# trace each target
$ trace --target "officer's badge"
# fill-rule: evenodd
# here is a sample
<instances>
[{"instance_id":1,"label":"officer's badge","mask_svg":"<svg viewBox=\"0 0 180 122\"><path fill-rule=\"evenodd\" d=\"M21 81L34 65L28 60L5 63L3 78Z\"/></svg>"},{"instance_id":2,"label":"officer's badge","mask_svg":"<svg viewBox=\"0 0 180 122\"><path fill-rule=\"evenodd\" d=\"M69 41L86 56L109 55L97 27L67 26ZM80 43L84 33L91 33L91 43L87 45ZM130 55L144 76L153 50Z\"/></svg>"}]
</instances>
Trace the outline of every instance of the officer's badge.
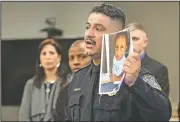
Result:
<instances>
[{"instance_id":1,"label":"officer's badge","mask_svg":"<svg viewBox=\"0 0 180 122\"><path fill-rule=\"evenodd\" d=\"M157 82L157 81L154 76L149 73L142 75L141 78L150 85L150 86L159 90L162 91L160 86Z\"/></svg>"},{"instance_id":2,"label":"officer's badge","mask_svg":"<svg viewBox=\"0 0 180 122\"><path fill-rule=\"evenodd\" d=\"M80 88L75 88L74 91L80 91L82 89Z\"/></svg>"}]
</instances>

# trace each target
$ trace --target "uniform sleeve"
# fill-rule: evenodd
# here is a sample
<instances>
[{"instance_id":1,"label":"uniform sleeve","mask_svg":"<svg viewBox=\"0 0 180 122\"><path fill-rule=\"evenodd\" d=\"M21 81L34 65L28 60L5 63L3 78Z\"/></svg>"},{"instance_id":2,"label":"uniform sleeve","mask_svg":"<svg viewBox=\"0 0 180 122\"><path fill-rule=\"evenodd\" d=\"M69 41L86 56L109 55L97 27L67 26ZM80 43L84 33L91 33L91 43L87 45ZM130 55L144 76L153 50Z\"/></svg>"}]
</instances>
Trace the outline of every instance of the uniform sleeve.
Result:
<instances>
[{"instance_id":1,"label":"uniform sleeve","mask_svg":"<svg viewBox=\"0 0 180 122\"><path fill-rule=\"evenodd\" d=\"M19 121L32 121L30 120L31 112L31 100L32 86L32 81L31 80L27 81L27 82L25 86L23 95L21 104L20 108L19 117Z\"/></svg>"},{"instance_id":2,"label":"uniform sleeve","mask_svg":"<svg viewBox=\"0 0 180 122\"><path fill-rule=\"evenodd\" d=\"M172 110L170 101L165 93L161 91L161 89L155 78L148 72L139 75L135 83L131 88L130 86L130 90L132 94L132 100L134 104L140 113L143 118L148 121L169 121L171 117Z\"/></svg>"},{"instance_id":3,"label":"uniform sleeve","mask_svg":"<svg viewBox=\"0 0 180 122\"><path fill-rule=\"evenodd\" d=\"M169 96L169 83L168 72L167 67L163 67L159 69L157 73L160 74L156 76L156 79L164 92L168 95L166 96Z\"/></svg>"}]
</instances>

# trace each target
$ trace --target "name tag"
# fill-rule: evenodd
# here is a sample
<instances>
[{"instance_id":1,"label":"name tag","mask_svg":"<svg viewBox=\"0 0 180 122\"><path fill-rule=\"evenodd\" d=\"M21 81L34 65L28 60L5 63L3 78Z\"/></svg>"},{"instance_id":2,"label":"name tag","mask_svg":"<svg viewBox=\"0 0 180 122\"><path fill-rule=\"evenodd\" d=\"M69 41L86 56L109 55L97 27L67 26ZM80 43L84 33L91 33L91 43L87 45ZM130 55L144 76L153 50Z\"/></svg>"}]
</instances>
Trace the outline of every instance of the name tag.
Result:
<instances>
[{"instance_id":1,"label":"name tag","mask_svg":"<svg viewBox=\"0 0 180 122\"><path fill-rule=\"evenodd\" d=\"M75 88L74 91L80 91L82 89L80 88Z\"/></svg>"}]
</instances>

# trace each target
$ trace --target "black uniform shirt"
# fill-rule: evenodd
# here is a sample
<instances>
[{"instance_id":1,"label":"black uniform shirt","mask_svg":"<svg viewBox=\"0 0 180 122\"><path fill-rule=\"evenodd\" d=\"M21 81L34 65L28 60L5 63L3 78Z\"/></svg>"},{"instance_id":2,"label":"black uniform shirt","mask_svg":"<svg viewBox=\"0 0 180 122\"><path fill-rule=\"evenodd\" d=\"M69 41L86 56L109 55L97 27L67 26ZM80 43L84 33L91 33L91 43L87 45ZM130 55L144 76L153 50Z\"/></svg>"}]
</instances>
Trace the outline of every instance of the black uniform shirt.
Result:
<instances>
[{"instance_id":1,"label":"black uniform shirt","mask_svg":"<svg viewBox=\"0 0 180 122\"><path fill-rule=\"evenodd\" d=\"M99 75L100 65L97 66L92 63L91 64L90 68L85 75L87 76L83 78L87 78L83 81L87 81L81 84L83 84L83 100L82 100L83 102L81 107L81 111L82 115L81 116L81 120L86 121L90 121L92 119L93 113L93 105L95 97L94 98L95 92L96 91L98 91L99 77ZM97 95L97 92L96 93Z\"/></svg>"},{"instance_id":2,"label":"black uniform shirt","mask_svg":"<svg viewBox=\"0 0 180 122\"><path fill-rule=\"evenodd\" d=\"M68 92L68 96L69 100L67 109L66 110L66 119L64 120L71 121L136 121L134 120L141 121L168 121L171 116L171 105L169 100L165 94L160 90L158 85L152 75L147 71L142 69L133 87L129 87L122 82L120 89L116 94L112 95L104 95L100 96L98 93L99 85L99 75L100 65L96 66L92 63L90 65L78 71L74 76L69 88Z\"/></svg>"}]
</instances>

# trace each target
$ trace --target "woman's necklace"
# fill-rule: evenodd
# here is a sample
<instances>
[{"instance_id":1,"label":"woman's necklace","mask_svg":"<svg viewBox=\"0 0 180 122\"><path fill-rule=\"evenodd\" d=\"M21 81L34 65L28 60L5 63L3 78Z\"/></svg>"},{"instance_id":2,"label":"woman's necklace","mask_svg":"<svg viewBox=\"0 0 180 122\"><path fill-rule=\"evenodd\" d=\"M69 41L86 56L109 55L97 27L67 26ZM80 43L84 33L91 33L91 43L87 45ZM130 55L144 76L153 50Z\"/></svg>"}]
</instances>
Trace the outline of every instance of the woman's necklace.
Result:
<instances>
[{"instance_id":1,"label":"woman's necklace","mask_svg":"<svg viewBox=\"0 0 180 122\"><path fill-rule=\"evenodd\" d=\"M55 81L55 80L48 81L46 80L45 82L46 88L45 92L46 90L46 103L48 103L50 93L51 89L50 91L50 85L56 82Z\"/></svg>"}]
</instances>

